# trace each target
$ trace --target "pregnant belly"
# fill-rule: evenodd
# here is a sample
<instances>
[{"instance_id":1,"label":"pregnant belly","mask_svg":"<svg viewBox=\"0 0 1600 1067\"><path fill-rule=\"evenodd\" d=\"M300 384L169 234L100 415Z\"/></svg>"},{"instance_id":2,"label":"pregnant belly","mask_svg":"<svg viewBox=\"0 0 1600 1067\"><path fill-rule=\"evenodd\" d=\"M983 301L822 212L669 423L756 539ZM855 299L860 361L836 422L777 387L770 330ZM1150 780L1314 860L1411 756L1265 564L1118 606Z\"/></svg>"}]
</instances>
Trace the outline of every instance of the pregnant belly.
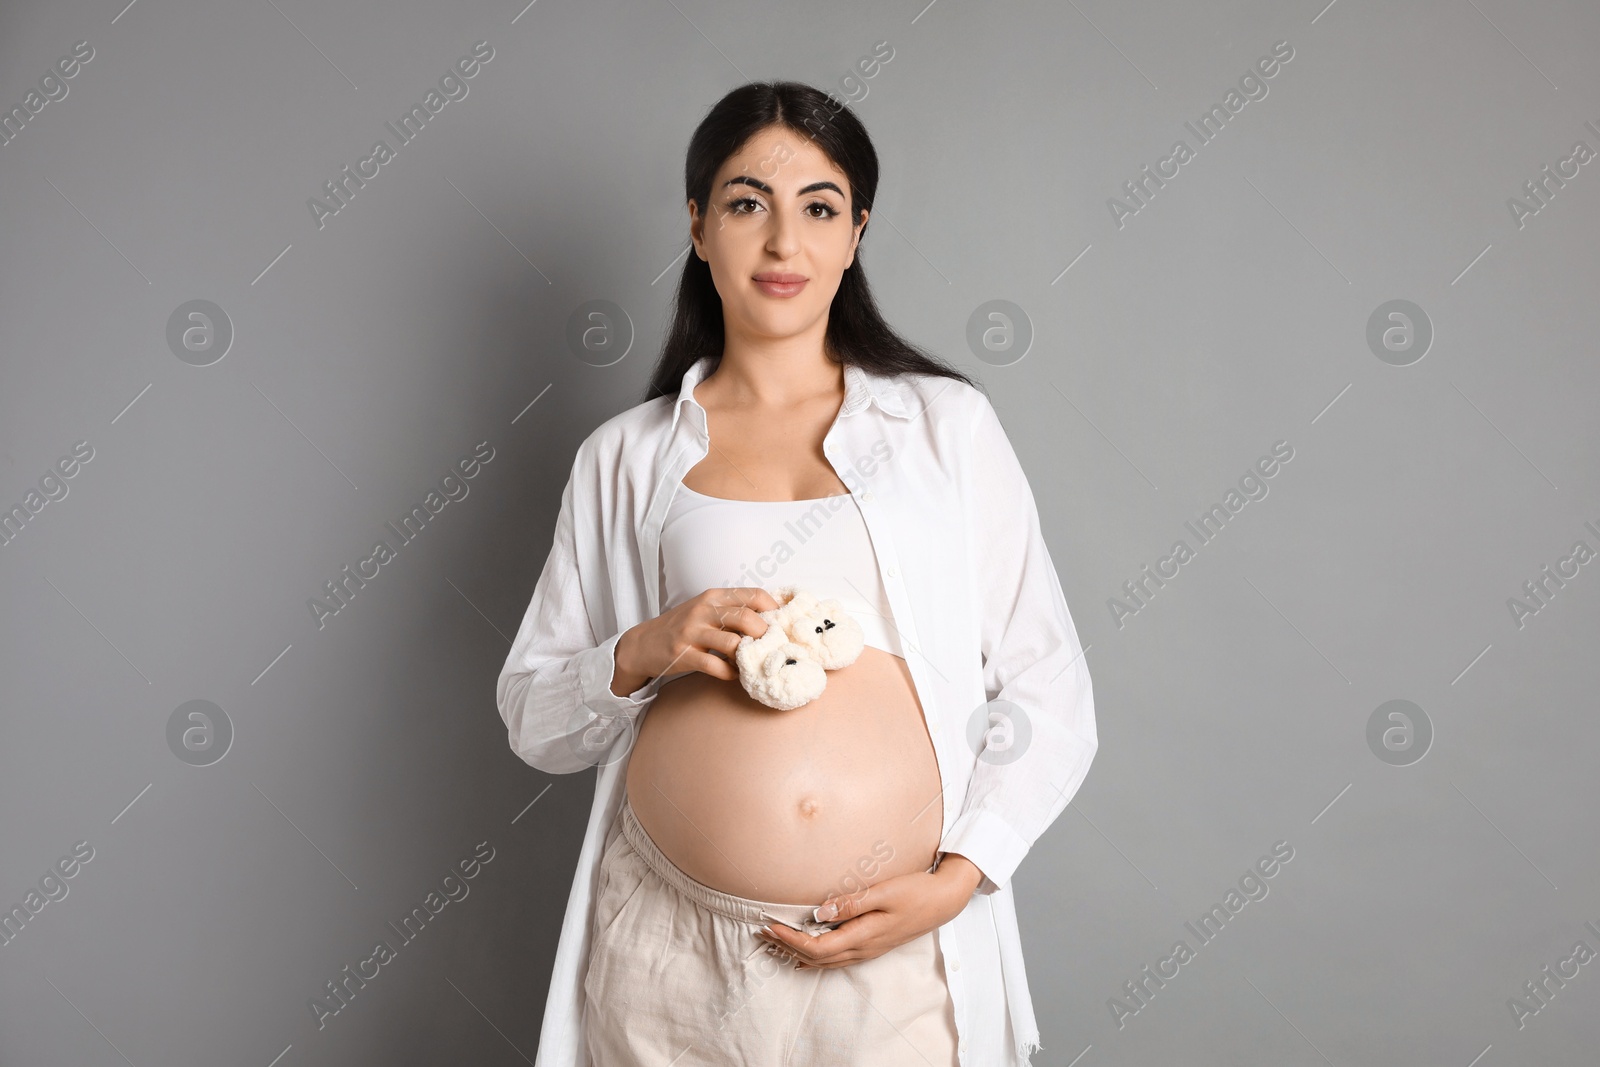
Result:
<instances>
[{"instance_id":1,"label":"pregnant belly","mask_svg":"<svg viewBox=\"0 0 1600 1067\"><path fill-rule=\"evenodd\" d=\"M645 711L626 772L626 791L639 822L665 855L690 876L716 890L773 903L820 904L830 893L851 892L893 876L926 870L933 864L942 830L941 778L919 701L905 660L868 645L852 665L828 673L824 694L798 709L776 712L751 698L737 681L723 681L695 671L665 684Z\"/></svg>"}]
</instances>

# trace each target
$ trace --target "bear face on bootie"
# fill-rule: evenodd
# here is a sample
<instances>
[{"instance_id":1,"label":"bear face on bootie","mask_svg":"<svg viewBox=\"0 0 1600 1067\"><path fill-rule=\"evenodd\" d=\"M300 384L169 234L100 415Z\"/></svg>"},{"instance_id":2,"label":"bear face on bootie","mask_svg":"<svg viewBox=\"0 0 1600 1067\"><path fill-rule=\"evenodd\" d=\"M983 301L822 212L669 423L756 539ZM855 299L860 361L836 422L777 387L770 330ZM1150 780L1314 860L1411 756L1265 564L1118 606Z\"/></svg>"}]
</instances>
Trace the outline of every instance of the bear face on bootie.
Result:
<instances>
[{"instance_id":1,"label":"bear face on bootie","mask_svg":"<svg viewBox=\"0 0 1600 1067\"><path fill-rule=\"evenodd\" d=\"M772 625L762 639L743 636L735 655L742 685L752 698L774 710L790 710L802 706L822 693L826 684L824 668L812 658L804 647L789 641L781 625Z\"/></svg>"},{"instance_id":2,"label":"bear face on bootie","mask_svg":"<svg viewBox=\"0 0 1600 1067\"><path fill-rule=\"evenodd\" d=\"M857 659L864 645L864 635L859 623L849 616L836 599L822 600L793 586L783 586L773 593L779 607L759 614L770 624L762 637L743 636L735 653L741 684L753 699L776 710L793 710L820 696L826 685L825 671L848 666Z\"/></svg>"},{"instance_id":3,"label":"bear face on bootie","mask_svg":"<svg viewBox=\"0 0 1600 1067\"><path fill-rule=\"evenodd\" d=\"M782 620L791 641L806 648L814 659L827 670L835 670L851 664L858 658L864 645L864 634L859 623L847 614L837 599L819 601L814 595L787 586L780 593L792 593L784 606L789 610Z\"/></svg>"}]
</instances>

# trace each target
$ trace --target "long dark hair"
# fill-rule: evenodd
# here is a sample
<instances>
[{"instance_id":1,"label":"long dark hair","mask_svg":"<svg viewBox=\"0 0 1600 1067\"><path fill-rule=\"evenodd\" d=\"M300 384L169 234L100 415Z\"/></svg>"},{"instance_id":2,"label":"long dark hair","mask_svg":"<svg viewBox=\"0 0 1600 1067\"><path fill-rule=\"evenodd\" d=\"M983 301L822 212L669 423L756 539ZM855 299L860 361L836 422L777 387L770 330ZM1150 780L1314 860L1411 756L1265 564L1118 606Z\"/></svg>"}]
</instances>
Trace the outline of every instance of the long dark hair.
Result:
<instances>
[{"instance_id":1,"label":"long dark hair","mask_svg":"<svg viewBox=\"0 0 1600 1067\"><path fill-rule=\"evenodd\" d=\"M873 205L879 178L878 158L865 127L847 105L832 96L802 82L751 82L729 92L712 108L691 136L685 163L685 196L696 203L701 217L707 216L715 171L756 133L773 125L780 125L813 142L847 176L853 221ZM908 372L954 378L976 387L974 380L908 342L890 327L879 312L863 269L862 248L858 243L853 264L845 270L830 307L824 345L827 357L842 365L856 365L888 376ZM722 355L725 339L722 303L707 263L690 251L676 288L674 317L644 399L678 395L684 373L704 355Z\"/></svg>"}]
</instances>

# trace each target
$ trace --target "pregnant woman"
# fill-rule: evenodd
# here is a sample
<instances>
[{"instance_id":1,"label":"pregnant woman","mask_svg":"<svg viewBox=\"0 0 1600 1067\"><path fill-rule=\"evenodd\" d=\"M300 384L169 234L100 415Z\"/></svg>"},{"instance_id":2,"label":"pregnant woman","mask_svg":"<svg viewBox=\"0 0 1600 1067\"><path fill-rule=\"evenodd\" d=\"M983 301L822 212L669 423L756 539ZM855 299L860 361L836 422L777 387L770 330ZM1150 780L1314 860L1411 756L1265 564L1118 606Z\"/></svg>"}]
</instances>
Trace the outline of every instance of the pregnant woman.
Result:
<instances>
[{"instance_id":1,"label":"pregnant woman","mask_svg":"<svg viewBox=\"0 0 1600 1067\"><path fill-rule=\"evenodd\" d=\"M1038 1040L1009 884L1011 873L1080 787L1097 747L1090 681L1026 478L989 401L965 376L911 347L878 314L857 255L878 183L877 155L857 117L830 97L796 82L736 88L709 112L691 140L685 174L692 248L678 288L676 314L646 401L604 422L580 446L563 494L552 547L497 685L513 751L551 774L598 767L596 793L561 934L540 1040L538 1067L716 1065L1025 1065ZM864 630L865 646L853 664L827 672L823 694L795 709L776 711L746 694L733 659L741 638L760 636L785 584L837 602Z\"/></svg>"}]
</instances>

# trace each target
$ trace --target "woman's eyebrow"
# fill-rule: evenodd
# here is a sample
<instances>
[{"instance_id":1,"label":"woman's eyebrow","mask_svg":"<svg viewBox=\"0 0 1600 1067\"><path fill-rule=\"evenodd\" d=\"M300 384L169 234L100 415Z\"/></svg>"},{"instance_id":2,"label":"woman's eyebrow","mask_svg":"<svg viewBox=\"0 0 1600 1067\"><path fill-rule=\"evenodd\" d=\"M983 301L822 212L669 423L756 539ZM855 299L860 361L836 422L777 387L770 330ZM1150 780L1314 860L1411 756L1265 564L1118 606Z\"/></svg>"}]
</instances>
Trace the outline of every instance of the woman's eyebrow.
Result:
<instances>
[{"instance_id":1,"label":"woman's eyebrow","mask_svg":"<svg viewBox=\"0 0 1600 1067\"><path fill-rule=\"evenodd\" d=\"M738 184L748 185L769 195L773 195L773 190L767 183L746 175L741 175L730 179L724 183L724 188ZM843 197L843 193L839 186L832 181L825 180L812 183L798 190L795 195L800 196L822 190L830 190Z\"/></svg>"}]
</instances>

